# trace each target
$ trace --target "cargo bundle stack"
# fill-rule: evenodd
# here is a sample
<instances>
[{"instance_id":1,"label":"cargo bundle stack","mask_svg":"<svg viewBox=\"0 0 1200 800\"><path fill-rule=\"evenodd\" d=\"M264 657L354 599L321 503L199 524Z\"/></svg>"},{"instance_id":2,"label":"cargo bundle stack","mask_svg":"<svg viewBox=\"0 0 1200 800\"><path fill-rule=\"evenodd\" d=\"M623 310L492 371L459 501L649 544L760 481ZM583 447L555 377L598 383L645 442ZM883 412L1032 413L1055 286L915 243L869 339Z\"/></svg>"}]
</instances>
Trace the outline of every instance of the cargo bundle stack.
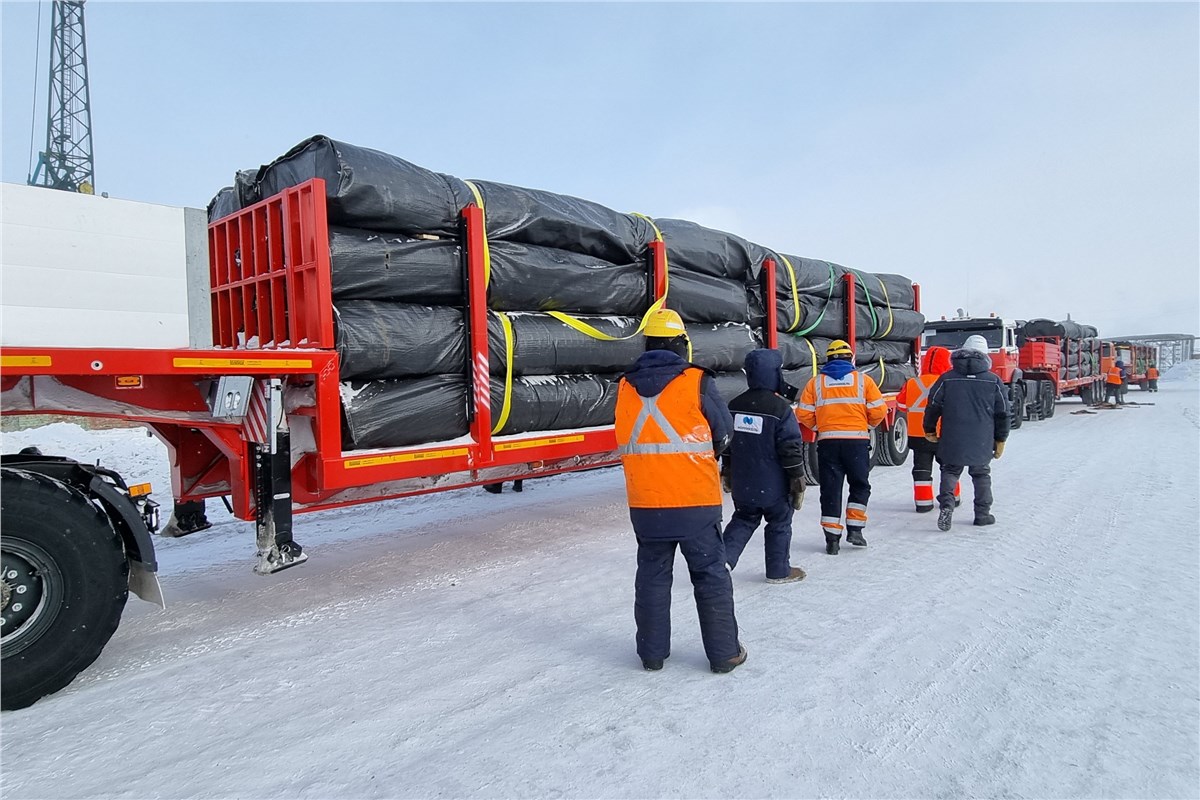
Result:
<instances>
[{"instance_id":1,"label":"cargo bundle stack","mask_svg":"<svg viewBox=\"0 0 1200 800\"><path fill-rule=\"evenodd\" d=\"M390 155L317 136L256 171L243 171L209 205L210 222L317 177L326 187L332 293L343 402L345 450L389 448L457 439L469 433L469 359L463 207L482 208L491 404L494 435L607 426L613 423L616 380L644 348L640 332L647 312L664 304L682 314L692 343L694 362L715 372L719 389L727 399L746 389L741 367L746 353L764 345L764 264L775 262L779 343L792 383L807 380L822 361L829 340L845 336L845 267L775 253L745 239L686 221L620 213L593 202L549 192L435 173ZM895 391L912 372L912 346L922 327L911 281L900 276L856 273L857 360L885 390ZM656 286L651 250L665 245L665 286Z\"/></svg>"},{"instance_id":2,"label":"cargo bundle stack","mask_svg":"<svg viewBox=\"0 0 1200 800\"><path fill-rule=\"evenodd\" d=\"M1099 374L1100 368L1098 331L1094 326L1082 325L1072 320L1056 321L1045 319L1034 319L1025 323L1021 329L1021 344L1030 339L1057 339L1062 356L1059 372L1059 380L1070 381Z\"/></svg>"}]
</instances>

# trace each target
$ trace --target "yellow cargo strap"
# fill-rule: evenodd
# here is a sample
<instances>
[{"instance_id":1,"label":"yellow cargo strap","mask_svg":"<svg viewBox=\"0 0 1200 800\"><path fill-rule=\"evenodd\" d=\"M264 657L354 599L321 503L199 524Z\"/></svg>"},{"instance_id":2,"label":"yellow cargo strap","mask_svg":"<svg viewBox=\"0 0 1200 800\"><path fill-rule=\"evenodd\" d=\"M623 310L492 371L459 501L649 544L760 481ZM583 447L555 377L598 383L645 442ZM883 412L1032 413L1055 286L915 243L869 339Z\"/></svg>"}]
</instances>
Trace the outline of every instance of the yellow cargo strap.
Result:
<instances>
[{"instance_id":1,"label":"yellow cargo strap","mask_svg":"<svg viewBox=\"0 0 1200 800\"><path fill-rule=\"evenodd\" d=\"M879 358L880 371L880 375L879 386L882 392L882 387L886 379L886 368L884 360L881 355Z\"/></svg>"},{"instance_id":2,"label":"yellow cargo strap","mask_svg":"<svg viewBox=\"0 0 1200 800\"><path fill-rule=\"evenodd\" d=\"M798 290L794 268L785 254L779 254L788 272L791 290L794 313L794 319L792 325L788 328L786 332L791 333L799 326L801 319L801 309L799 305Z\"/></svg>"},{"instance_id":3,"label":"yellow cargo strap","mask_svg":"<svg viewBox=\"0 0 1200 800\"><path fill-rule=\"evenodd\" d=\"M889 315L889 319L887 327L883 332L880 338L885 339L894 327L894 313L890 303L890 298L887 291L886 285L882 279L879 279L880 284Z\"/></svg>"},{"instance_id":4,"label":"yellow cargo strap","mask_svg":"<svg viewBox=\"0 0 1200 800\"><path fill-rule=\"evenodd\" d=\"M486 289L490 283L490 247L488 241L486 218L486 212L481 192L473 182L468 180L464 181L472 192L477 204L480 208L483 221L483 251L484 273L484 284Z\"/></svg>"},{"instance_id":5,"label":"yellow cargo strap","mask_svg":"<svg viewBox=\"0 0 1200 800\"><path fill-rule=\"evenodd\" d=\"M636 330L627 336L621 337L616 337L599 330L580 319L564 312L552 311L546 313L566 325L592 338L603 341L624 341L635 337L641 334L648 322L649 317L658 310L664 307L669 289L669 264L664 250L664 269L666 278L663 296L652 303L643 316ZM655 240L659 242L664 241L660 230L651 218L643 214L635 213L633 215L646 220L655 231Z\"/></svg>"},{"instance_id":6,"label":"yellow cargo strap","mask_svg":"<svg viewBox=\"0 0 1200 800\"><path fill-rule=\"evenodd\" d=\"M817 360L817 353L810 340L806 337L801 337L804 342L808 345L812 357L811 364L812 377L816 378L818 373Z\"/></svg>"},{"instance_id":7,"label":"yellow cargo strap","mask_svg":"<svg viewBox=\"0 0 1200 800\"><path fill-rule=\"evenodd\" d=\"M511 320L505 312L494 312L500 320L504 334L506 357L506 367L503 399L500 413L492 430L492 434L498 434L507 422L511 409L511 400L514 363L514 340Z\"/></svg>"}]
</instances>

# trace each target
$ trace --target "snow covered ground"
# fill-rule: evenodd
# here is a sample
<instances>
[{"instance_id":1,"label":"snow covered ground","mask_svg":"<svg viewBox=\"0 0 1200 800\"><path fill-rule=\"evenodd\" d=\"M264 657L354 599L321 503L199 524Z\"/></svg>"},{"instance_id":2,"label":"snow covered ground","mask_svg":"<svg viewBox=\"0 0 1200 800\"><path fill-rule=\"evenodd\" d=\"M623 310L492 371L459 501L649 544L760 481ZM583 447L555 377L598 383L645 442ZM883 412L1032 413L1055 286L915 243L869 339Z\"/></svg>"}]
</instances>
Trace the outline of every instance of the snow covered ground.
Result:
<instances>
[{"instance_id":1,"label":"snow covered ground","mask_svg":"<svg viewBox=\"0 0 1200 800\"><path fill-rule=\"evenodd\" d=\"M1200 797L1200 363L1176 367L1157 394L1129 393L1149 405L1077 416L1078 402L1061 402L1056 418L1017 430L995 472L997 526L937 532L933 516L912 513L908 467L875 470L868 549L823 555L815 489L797 518L792 557L810 573L799 585L765 585L759 533L734 574L737 612L750 660L728 677L708 672L683 563L676 573L673 655L660 673L642 672L633 647L632 594L634 555L620 472L612 469L528 482L524 494L488 495L477 489L300 516L296 534L312 557L306 565L267 578L252 575L253 530L210 502L215 528L184 540L157 540L167 611L132 598L120 628L97 663L65 690L29 708L0 715L0 778L5 798L110 797L1099 797ZM5 452L29 444L103 462L163 489L169 486L161 447L136 429L86 433L71 424L4 435Z\"/></svg>"}]
</instances>

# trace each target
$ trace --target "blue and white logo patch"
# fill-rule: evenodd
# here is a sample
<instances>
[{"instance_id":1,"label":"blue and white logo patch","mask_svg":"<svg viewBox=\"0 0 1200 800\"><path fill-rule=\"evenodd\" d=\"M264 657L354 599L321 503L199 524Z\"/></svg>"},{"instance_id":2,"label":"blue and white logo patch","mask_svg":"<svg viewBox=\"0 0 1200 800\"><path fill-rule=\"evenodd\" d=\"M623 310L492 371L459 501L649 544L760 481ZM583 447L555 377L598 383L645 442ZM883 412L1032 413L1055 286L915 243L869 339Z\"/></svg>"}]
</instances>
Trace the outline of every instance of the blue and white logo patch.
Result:
<instances>
[{"instance_id":1,"label":"blue and white logo patch","mask_svg":"<svg viewBox=\"0 0 1200 800\"><path fill-rule=\"evenodd\" d=\"M763 430L763 419L759 416L739 413L735 415L734 422L735 431L747 433L761 434Z\"/></svg>"}]
</instances>

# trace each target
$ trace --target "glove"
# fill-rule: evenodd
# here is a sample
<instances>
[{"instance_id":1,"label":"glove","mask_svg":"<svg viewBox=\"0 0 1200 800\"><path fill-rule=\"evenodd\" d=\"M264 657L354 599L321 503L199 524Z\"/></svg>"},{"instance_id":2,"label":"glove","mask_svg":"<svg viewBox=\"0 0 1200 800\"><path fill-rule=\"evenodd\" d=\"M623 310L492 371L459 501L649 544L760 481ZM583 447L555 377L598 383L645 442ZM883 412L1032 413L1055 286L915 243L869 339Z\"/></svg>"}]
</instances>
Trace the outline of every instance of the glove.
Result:
<instances>
[{"instance_id":1,"label":"glove","mask_svg":"<svg viewBox=\"0 0 1200 800\"><path fill-rule=\"evenodd\" d=\"M797 510L801 509L804 499L806 487L806 481L801 477L791 479L789 487L791 504L793 509Z\"/></svg>"},{"instance_id":2,"label":"glove","mask_svg":"<svg viewBox=\"0 0 1200 800\"><path fill-rule=\"evenodd\" d=\"M720 474L721 485L724 493L731 494L732 488L731 483L731 479L727 470L722 470Z\"/></svg>"},{"instance_id":3,"label":"glove","mask_svg":"<svg viewBox=\"0 0 1200 800\"><path fill-rule=\"evenodd\" d=\"M934 433L925 433L924 438L928 441L932 443L937 443L939 439L938 435Z\"/></svg>"},{"instance_id":4,"label":"glove","mask_svg":"<svg viewBox=\"0 0 1200 800\"><path fill-rule=\"evenodd\" d=\"M994 451L993 455L995 459L1001 458L1005 448L1005 442L1001 441L996 441L994 444Z\"/></svg>"}]
</instances>

